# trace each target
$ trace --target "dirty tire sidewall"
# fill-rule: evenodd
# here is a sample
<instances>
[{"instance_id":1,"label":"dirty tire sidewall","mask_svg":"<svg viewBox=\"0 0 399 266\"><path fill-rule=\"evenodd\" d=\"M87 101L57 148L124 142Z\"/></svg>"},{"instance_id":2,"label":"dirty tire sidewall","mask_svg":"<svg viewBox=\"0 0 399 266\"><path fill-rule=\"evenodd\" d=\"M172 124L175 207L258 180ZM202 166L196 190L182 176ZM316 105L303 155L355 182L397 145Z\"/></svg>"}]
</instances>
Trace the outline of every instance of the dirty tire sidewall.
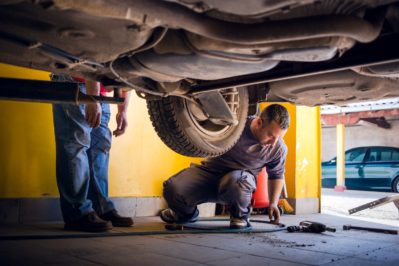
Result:
<instances>
[{"instance_id":1,"label":"dirty tire sidewall","mask_svg":"<svg viewBox=\"0 0 399 266\"><path fill-rule=\"evenodd\" d=\"M157 100L147 100L147 106L152 124L158 135L165 144L170 148L180 154L193 157L213 157L221 155L231 149L238 140L241 135L244 128L248 112L248 93L246 88L239 88L239 105L237 113L238 124L229 126L227 130L217 135L213 135L207 134L199 129L193 119L188 110L187 100L180 97L171 96Z\"/></svg>"}]
</instances>

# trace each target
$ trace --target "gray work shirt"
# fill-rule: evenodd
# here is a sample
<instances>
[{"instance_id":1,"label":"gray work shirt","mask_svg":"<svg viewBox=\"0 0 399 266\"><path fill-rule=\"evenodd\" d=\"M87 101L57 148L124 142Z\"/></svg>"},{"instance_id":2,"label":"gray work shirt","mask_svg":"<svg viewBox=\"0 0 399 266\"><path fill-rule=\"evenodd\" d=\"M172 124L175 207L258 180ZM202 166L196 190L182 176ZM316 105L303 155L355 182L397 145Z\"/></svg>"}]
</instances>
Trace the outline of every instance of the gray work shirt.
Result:
<instances>
[{"instance_id":1,"label":"gray work shirt","mask_svg":"<svg viewBox=\"0 0 399 266\"><path fill-rule=\"evenodd\" d=\"M252 173L256 177L264 166L266 169L269 179L284 179L286 157L288 150L286 145L281 138L278 140L274 146L271 145L261 146L250 129L250 125L255 116L251 116L247 118L244 130L240 138L233 148L223 155L213 158L209 158L202 162L202 165L207 168L212 170L225 172L235 170L246 170Z\"/></svg>"}]
</instances>

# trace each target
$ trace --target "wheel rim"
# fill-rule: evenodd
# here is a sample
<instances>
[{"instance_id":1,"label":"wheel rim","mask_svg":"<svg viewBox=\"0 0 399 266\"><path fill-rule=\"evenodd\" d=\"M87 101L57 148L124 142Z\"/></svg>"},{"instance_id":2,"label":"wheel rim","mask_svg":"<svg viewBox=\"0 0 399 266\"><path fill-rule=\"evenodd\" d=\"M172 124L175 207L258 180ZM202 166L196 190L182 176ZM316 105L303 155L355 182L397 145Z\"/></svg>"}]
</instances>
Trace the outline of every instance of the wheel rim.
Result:
<instances>
[{"instance_id":1,"label":"wheel rim","mask_svg":"<svg viewBox=\"0 0 399 266\"><path fill-rule=\"evenodd\" d=\"M193 123L198 130L204 134L208 136L215 137L220 135L224 133L235 125L220 125L213 123L210 119L206 119L202 115L198 113L198 107L196 107L194 103L189 102L188 100L184 100L187 111ZM237 116L239 109L239 91L235 88L231 88L233 89L228 89L221 91L222 96L224 97L230 109L234 116Z\"/></svg>"},{"instance_id":2,"label":"wheel rim","mask_svg":"<svg viewBox=\"0 0 399 266\"><path fill-rule=\"evenodd\" d=\"M399 181L397 182L396 183L396 192L399 192Z\"/></svg>"}]
</instances>

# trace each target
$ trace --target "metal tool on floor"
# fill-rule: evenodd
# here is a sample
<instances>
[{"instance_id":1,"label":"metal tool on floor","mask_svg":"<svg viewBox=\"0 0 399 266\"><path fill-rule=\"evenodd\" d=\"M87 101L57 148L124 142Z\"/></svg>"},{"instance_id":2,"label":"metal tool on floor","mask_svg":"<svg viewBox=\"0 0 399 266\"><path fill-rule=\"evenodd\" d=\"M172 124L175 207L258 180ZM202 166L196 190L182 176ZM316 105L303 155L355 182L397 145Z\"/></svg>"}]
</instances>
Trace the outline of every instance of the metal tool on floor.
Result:
<instances>
[{"instance_id":1,"label":"metal tool on floor","mask_svg":"<svg viewBox=\"0 0 399 266\"><path fill-rule=\"evenodd\" d=\"M399 234L399 230L387 229L379 228L363 227L357 226L353 226L349 224L343 226L343 230L353 230L351 229L359 230L363 230L367 231L380 233L391 234L397 235Z\"/></svg>"},{"instance_id":2,"label":"metal tool on floor","mask_svg":"<svg viewBox=\"0 0 399 266\"><path fill-rule=\"evenodd\" d=\"M393 202L398 209L399 212L399 195L392 195L394 196L389 196L381 198L377 200L373 201L370 202L357 207L353 208L349 210L349 214L352 214L369 208L372 209L388 203Z\"/></svg>"},{"instance_id":3,"label":"metal tool on floor","mask_svg":"<svg viewBox=\"0 0 399 266\"><path fill-rule=\"evenodd\" d=\"M336 232L336 229L331 227L328 227L324 224L316 222L310 221L304 221L300 222L299 226L288 226L287 228L288 232L304 232L317 233L321 233L327 231L332 232Z\"/></svg>"}]
</instances>

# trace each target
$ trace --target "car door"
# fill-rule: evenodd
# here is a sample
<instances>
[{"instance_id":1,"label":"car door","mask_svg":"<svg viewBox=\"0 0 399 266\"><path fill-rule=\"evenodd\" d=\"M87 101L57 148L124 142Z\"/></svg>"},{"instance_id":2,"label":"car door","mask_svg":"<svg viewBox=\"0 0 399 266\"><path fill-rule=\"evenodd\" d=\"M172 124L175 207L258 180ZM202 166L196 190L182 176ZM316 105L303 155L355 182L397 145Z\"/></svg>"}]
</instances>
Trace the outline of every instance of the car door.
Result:
<instances>
[{"instance_id":1,"label":"car door","mask_svg":"<svg viewBox=\"0 0 399 266\"><path fill-rule=\"evenodd\" d=\"M398 158L399 156L399 149L388 147L371 147L366 159L364 166L364 177L361 182L362 187L366 189L375 190L391 190L392 181L396 176L399 166Z\"/></svg>"},{"instance_id":2,"label":"car door","mask_svg":"<svg viewBox=\"0 0 399 266\"><path fill-rule=\"evenodd\" d=\"M334 188L336 184L336 158L334 158L328 161L322 162L322 180L321 180L323 189L324 188Z\"/></svg>"},{"instance_id":3,"label":"car door","mask_svg":"<svg viewBox=\"0 0 399 266\"><path fill-rule=\"evenodd\" d=\"M363 161L366 154L367 148L362 147L351 149L345 152L345 186L349 189L358 189L360 180L359 180L362 169ZM329 161L322 163L322 187L327 188L334 188L336 184L337 175L336 166L336 158L334 158Z\"/></svg>"},{"instance_id":4,"label":"car door","mask_svg":"<svg viewBox=\"0 0 399 266\"><path fill-rule=\"evenodd\" d=\"M365 147L359 147L361 148L356 148L349 150L345 153L345 186L349 189L362 189L362 182L363 174L364 160L366 156L367 148Z\"/></svg>"}]
</instances>

